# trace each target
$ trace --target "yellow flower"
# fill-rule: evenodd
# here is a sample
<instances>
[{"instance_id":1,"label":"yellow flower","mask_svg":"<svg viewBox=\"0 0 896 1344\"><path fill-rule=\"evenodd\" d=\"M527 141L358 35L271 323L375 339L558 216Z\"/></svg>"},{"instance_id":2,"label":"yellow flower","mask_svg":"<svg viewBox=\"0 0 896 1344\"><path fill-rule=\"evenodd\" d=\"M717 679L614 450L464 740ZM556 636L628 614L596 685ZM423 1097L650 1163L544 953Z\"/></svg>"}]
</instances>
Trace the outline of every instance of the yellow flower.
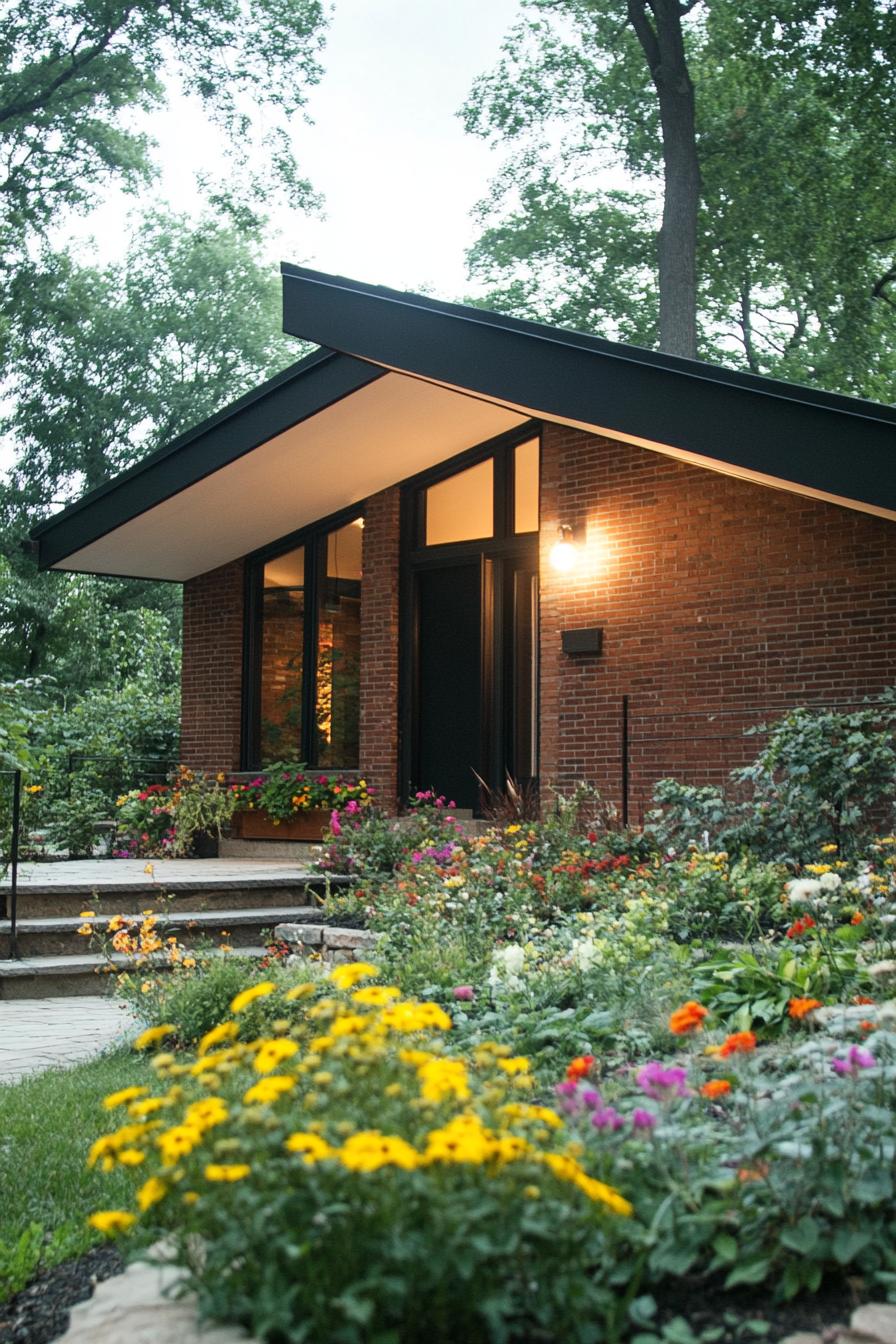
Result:
<instances>
[{"instance_id":1,"label":"yellow flower","mask_svg":"<svg viewBox=\"0 0 896 1344\"><path fill-rule=\"evenodd\" d=\"M81 936L91 936L93 932L93 926L89 923L83 923L77 930L77 934Z\"/></svg>"},{"instance_id":2,"label":"yellow flower","mask_svg":"<svg viewBox=\"0 0 896 1344\"><path fill-rule=\"evenodd\" d=\"M395 986L366 986L354 992L351 996L353 1001L363 1006L383 1007L394 999L400 997L401 991Z\"/></svg>"},{"instance_id":3,"label":"yellow flower","mask_svg":"<svg viewBox=\"0 0 896 1344\"><path fill-rule=\"evenodd\" d=\"M86 919L95 917L95 911L87 909L80 912L79 918Z\"/></svg>"},{"instance_id":4,"label":"yellow flower","mask_svg":"<svg viewBox=\"0 0 896 1344\"><path fill-rule=\"evenodd\" d=\"M107 1235L128 1230L137 1220L135 1214L126 1211L116 1210L94 1212L88 1219L89 1225Z\"/></svg>"},{"instance_id":5,"label":"yellow flower","mask_svg":"<svg viewBox=\"0 0 896 1344\"><path fill-rule=\"evenodd\" d=\"M356 983L363 979L375 977L379 974L379 968L368 963L357 962L338 965L331 970L327 978L339 989L345 991L353 988Z\"/></svg>"},{"instance_id":6,"label":"yellow flower","mask_svg":"<svg viewBox=\"0 0 896 1344\"><path fill-rule=\"evenodd\" d=\"M132 1148L125 1148L119 1150L117 1154L118 1161L123 1165L130 1166L135 1166L141 1164L145 1159L145 1153L140 1150Z\"/></svg>"},{"instance_id":7,"label":"yellow flower","mask_svg":"<svg viewBox=\"0 0 896 1344\"><path fill-rule=\"evenodd\" d=\"M400 1033L412 1033L429 1029L450 1030L452 1023L451 1019L438 1004L430 1003L399 1002L391 1004L381 1013L379 1021L386 1029Z\"/></svg>"},{"instance_id":8,"label":"yellow flower","mask_svg":"<svg viewBox=\"0 0 896 1344\"><path fill-rule=\"evenodd\" d=\"M528 1073L530 1069L530 1061L525 1057L513 1057L498 1060L498 1067L510 1076Z\"/></svg>"},{"instance_id":9,"label":"yellow flower","mask_svg":"<svg viewBox=\"0 0 896 1344\"><path fill-rule=\"evenodd\" d=\"M828 854L837 853L838 845L834 843L830 843L822 846L821 849L821 853Z\"/></svg>"},{"instance_id":10,"label":"yellow flower","mask_svg":"<svg viewBox=\"0 0 896 1344\"><path fill-rule=\"evenodd\" d=\"M182 1202L186 1205L193 1205L199 1200L199 1196L197 1192L193 1191L186 1191L182 1196Z\"/></svg>"},{"instance_id":11,"label":"yellow flower","mask_svg":"<svg viewBox=\"0 0 896 1344\"><path fill-rule=\"evenodd\" d=\"M528 1120L545 1124L554 1129L562 1127L564 1122L557 1112L547 1106L518 1103L505 1104L501 1109L508 1119Z\"/></svg>"},{"instance_id":12,"label":"yellow flower","mask_svg":"<svg viewBox=\"0 0 896 1344\"><path fill-rule=\"evenodd\" d=\"M107 1109L111 1109L149 1094L149 1088L144 1086L130 1086L108 1095L103 1099L103 1106Z\"/></svg>"},{"instance_id":13,"label":"yellow flower","mask_svg":"<svg viewBox=\"0 0 896 1344\"><path fill-rule=\"evenodd\" d=\"M254 1069L260 1073L267 1073L278 1067L281 1062L297 1053L299 1047L294 1041L283 1039L263 1041L254 1059Z\"/></svg>"},{"instance_id":14,"label":"yellow flower","mask_svg":"<svg viewBox=\"0 0 896 1344\"><path fill-rule=\"evenodd\" d=\"M141 1051L157 1043L178 1030L176 1026L170 1023L166 1023L147 1029L137 1037L133 1044L135 1050Z\"/></svg>"},{"instance_id":15,"label":"yellow flower","mask_svg":"<svg viewBox=\"0 0 896 1344\"><path fill-rule=\"evenodd\" d=\"M293 1001L307 997L315 992L317 986L312 982L306 982L293 987L284 995L284 999L288 1001Z\"/></svg>"},{"instance_id":16,"label":"yellow flower","mask_svg":"<svg viewBox=\"0 0 896 1344\"><path fill-rule=\"evenodd\" d=\"M602 1203L613 1211L623 1216L631 1216L634 1207L618 1191L602 1182L588 1176L574 1159L565 1155L548 1153L542 1155L542 1160L559 1179L572 1183L584 1193L591 1201Z\"/></svg>"},{"instance_id":17,"label":"yellow flower","mask_svg":"<svg viewBox=\"0 0 896 1344\"><path fill-rule=\"evenodd\" d=\"M205 1176L207 1180L215 1182L235 1182L243 1179L250 1174L251 1168L248 1164L242 1163L234 1164L208 1164L205 1168Z\"/></svg>"},{"instance_id":18,"label":"yellow flower","mask_svg":"<svg viewBox=\"0 0 896 1344\"><path fill-rule=\"evenodd\" d=\"M334 1151L329 1144L317 1135L309 1132L294 1132L285 1141L284 1146L289 1152L301 1154L305 1163L310 1164L336 1155Z\"/></svg>"},{"instance_id":19,"label":"yellow flower","mask_svg":"<svg viewBox=\"0 0 896 1344\"><path fill-rule=\"evenodd\" d=\"M462 1061L434 1058L421 1065L418 1074L421 1085L421 1094L424 1100L438 1102L448 1098L464 1101L471 1096L466 1067Z\"/></svg>"},{"instance_id":20,"label":"yellow flower","mask_svg":"<svg viewBox=\"0 0 896 1344\"><path fill-rule=\"evenodd\" d=\"M25 791L30 794L35 794L43 792L43 786L36 784L30 786L26 786Z\"/></svg>"},{"instance_id":21,"label":"yellow flower","mask_svg":"<svg viewBox=\"0 0 896 1344\"><path fill-rule=\"evenodd\" d=\"M166 1098L153 1097L149 1097L144 1100L138 1100L131 1103L128 1107L128 1114L135 1118L140 1119L146 1116L166 1107L171 1104Z\"/></svg>"},{"instance_id":22,"label":"yellow flower","mask_svg":"<svg viewBox=\"0 0 896 1344\"><path fill-rule=\"evenodd\" d=\"M276 989L275 983L270 981L263 981L244 990L237 994L232 1001L230 1007L233 1013L238 1013L257 999L268 996Z\"/></svg>"},{"instance_id":23,"label":"yellow flower","mask_svg":"<svg viewBox=\"0 0 896 1344\"><path fill-rule=\"evenodd\" d=\"M246 1104L267 1104L272 1103L295 1086L296 1079L283 1075L272 1075L260 1080L247 1090L243 1099Z\"/></svg>"},{"instance_id":24,"label":"yellow flower","mask_svg":"<svg viewBox=\"0 0 896 1344\"><path fill-rule=\"evenodd\" d=\"M173 1166L183 1157L188 1155L202 1140L202 1131L195 1126L183 1125L175 1126L159 1135L156 1141L161 1153L164 1166Z\"/></svg>"},{"instance_id":25,"label":"yellow flower","mask_svg":"<svg viewBox=\"0 0 896 1344\"><path fill-rule=\"evenodd\" d=\"M420 1156L414 1148L400 1137L384 1135L376 1130L360 1132L347 1139L336 1155L349 1171L371 1172L386 1166L394 1166L411 1171L420 1164Z\"/></svg>"},{"instance_id":26,"label":"yellow flower","mask_svg":"<svg viewBox=\"0 0 896 1344\"><path fill-rule=\"evenodd\" d=\"M184 1115L184 1123L201 1131L211 1128L225 1121L230 1115L226 1104L220 1097L210 1097L190 1104L187 1108Z\"/></svg>"},{"instance_id":27,"label":"yellow flower","mask_svg":"<svg viewBox=\"0 0 896 1344\"><path fill-rule=\"evenodd\" d=\"M136 1197L140 1210L144 1212L153 1205L161 1201L166 1195L168 1188L167 1184L158 1177L152 1176L144 1183L137 1192Z\"/></svg>"},{"instance_id":28,"label":"yellow flower","mask_svg":"<svg viewBox=\"0 0 896 1344\"><path fill-rule=\"evenodd\" d=\"M205 1055L211 1047L225 1041L233 1040L238 1035L239 1025L235 1022L228 1021L220 1024L209 1031L200 1039L197 1050L199 1056Z\"/></svg>"}]
</instances>

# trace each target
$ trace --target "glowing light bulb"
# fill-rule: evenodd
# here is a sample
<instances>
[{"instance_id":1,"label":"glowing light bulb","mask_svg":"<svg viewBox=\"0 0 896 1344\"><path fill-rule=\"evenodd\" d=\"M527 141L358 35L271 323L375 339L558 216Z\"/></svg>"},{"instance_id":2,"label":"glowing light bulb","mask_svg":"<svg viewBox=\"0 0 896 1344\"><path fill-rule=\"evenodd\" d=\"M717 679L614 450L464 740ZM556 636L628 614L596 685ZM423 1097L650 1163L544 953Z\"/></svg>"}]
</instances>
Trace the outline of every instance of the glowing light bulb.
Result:
<instances>
[{"instance_id":1,"label":"glowing light bulb","mask_svg":"<svg viewBox=\"0 0 896 1344\"><path fill-rule=\"evenodd\" d=\"M576 567L578 556L577 549L572 540L572 528L567 525L559 525L558 530L558 540L551 549L550 556L550 563L552 568L561 573L569 573Z\"/></svg>"}]
</instances>

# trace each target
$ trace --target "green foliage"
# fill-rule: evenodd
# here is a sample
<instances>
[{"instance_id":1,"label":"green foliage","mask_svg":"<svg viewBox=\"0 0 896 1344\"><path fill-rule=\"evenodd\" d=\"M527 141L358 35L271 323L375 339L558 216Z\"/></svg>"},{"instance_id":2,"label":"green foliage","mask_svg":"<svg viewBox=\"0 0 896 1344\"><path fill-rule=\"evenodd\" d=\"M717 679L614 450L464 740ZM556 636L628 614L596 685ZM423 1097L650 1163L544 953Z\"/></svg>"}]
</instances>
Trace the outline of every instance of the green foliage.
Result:
<instances>
[{"instance_id":1,"label":"green foliage","mask_svg":"<svg viewBox=\"0 0 896 1344\"><path fill-rule=\"evenodd\" d=\"M253 964L240 957L226 954L219 956L200 957L201 969L171 969L154 976L148 967L146 974L130 973L117 981L116 993L152 1024L172 1022L177 1025L179 1043L191 1047L208 1031L227 1016L231 999L258 974ZM256 1026L263 1022L263 1008L258 1008ZM226 912L222 912L222 927L226 927Z\"/></svg>"},{"instance_id":2,"label":"green foliage","mask_svg":"<svg viewBox=\"0 0 896 1344\"><path fill-rule=\"evenodd\" d=\"M896 24L885 0L830 4L820 0L771 8L760 0L701 0L682 7L686 57L695 92L701 197L698 244L700 356L839 391L891 401L896 347L896 317L892 297L896 205L887 168L895 152L892 107ZM646 345L657 344L656 235L663 168L656 92L623 0L525 0L523 20L508 35L497 67L477 81L463 111L468 131L508 149L508 160L479 211L482 233L469 254L470 274L490 288L482 303L502 311ZM612 168L628 173L630 187L605 186L601 175Z\"/></svg>"},{"instance_id":3,"label":"green foliage","mask_svg":"<svg viewBox=\"0 0 896 1344\"><path fill-rule=\"evenodd\" d=\"M0 1216L0 1301L18 1290L38 1267L45 1269L83 1253L100 1239L87 1225L86 1218L103 1191L113 1198L123 1198L129 1183L123 1172L103 1178L86 1168L83 1147L99 1134L107 1121L99 1104L103 1095L117 1088L145 1082L148 1070L144 1061L121 1051L70 1068L46 1070L15 1083L0 1085L0 1122L4 1139L0 1147L0 1187L4 1192Z\"/></svg>"},{"instance_id":4,"label":"green foliage","mask_svg":"<svg viewBox=\"0 0 896 1344\"><path fill-rule=\"evenodd\" d=\"M813 940L804 946L759 944L749 950L716 952L695 967L693 975L694 993L735 1031L763 1027L767 1036L781 1031L787 1022L788 1003L793 998L835 999L846 1003L856 992L866 993L875 987L858 962L856 947L841 946L831 939L825 944Z\"/></svg>"}]
</instances>

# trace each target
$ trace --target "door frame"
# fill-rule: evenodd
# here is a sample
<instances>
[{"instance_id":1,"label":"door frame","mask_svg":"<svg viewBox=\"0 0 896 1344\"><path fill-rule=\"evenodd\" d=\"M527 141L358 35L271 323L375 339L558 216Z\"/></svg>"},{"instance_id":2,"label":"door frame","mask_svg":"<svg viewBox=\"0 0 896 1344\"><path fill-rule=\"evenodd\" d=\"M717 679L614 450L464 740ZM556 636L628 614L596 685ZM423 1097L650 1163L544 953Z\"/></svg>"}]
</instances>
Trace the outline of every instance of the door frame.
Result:
<instances>
[{"instance_id":1,"label":"door frame","mask_svg":"<svg viewBox=\"0 0 896 1344\"><path fill-rule=\"evenodd\" d=\"M401 494L399 560L399 669L398 719L399 735L399 798L408 798L419 755L419 708L421 692L418 661L420 627L417 597L417 573L475 559L480 562L482 579L481 685L482 689L482 750L483 776L492 787L502 788L511 707L503 684L507 659L502 637L506 629L503 597L505 564L527 567L538 574L539 532L513 534L513 451L517 445L541 435L541 423L529 420L525 425L480 444L403 482ZM494 519L493 535L490 539L422 546L424 489L490 457L495 460ZM535 724L539 723L540 676L536 676L533 691ZM539 746L536 735L533 754L537 763Z\"/></svg>"}]
</instances>

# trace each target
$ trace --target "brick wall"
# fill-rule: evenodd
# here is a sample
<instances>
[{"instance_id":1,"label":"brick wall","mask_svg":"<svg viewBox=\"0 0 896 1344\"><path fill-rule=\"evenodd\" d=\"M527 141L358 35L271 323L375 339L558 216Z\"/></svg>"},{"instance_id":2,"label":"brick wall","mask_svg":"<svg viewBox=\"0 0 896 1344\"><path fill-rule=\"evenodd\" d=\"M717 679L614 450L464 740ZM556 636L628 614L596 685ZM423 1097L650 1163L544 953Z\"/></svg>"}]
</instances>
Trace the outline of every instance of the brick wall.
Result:
<instances>
[{"instance_id":1,"label":"brick wall","mask_svg":"<svg viewBox=\"0 0 896 1344\"><path fill-rule=\"evenodd\" d=\"M380 803L391 809L395 808L398 792L398 693L399 541L400 490L393 488L372 497L366 504L362 563L360 761L366 779L378 792Z\"/></svg>"},{"instance_id":2,"label":"brick wall","mask_svg":"<svg viewBox=\"0 0 896 1344\"><path fill-rule=\"evenodd\" d=\"M877 693L896 680L896 527L892 522L686 465L647 450L548 424L543 439L541 589L541 778L564 787L588 778L611 800L620 797L620 705L623 694L630 696L634 821L654 779L671 773L705 783L755 755L759 743L741 737L742 728L763 718L763 711L806 703L829 703ZM559 522L586 529L581 558L574 575L557 575L547 561ZM565 656L560 649L560 630L595 625L604 628L603 656Z\"/></svg>"},{"instance_id":3,"label":"brick wall","mask_svg":"<svg viewBox=\"0 0 896 1344\"><path fill-rule=\"evenodd\" d=\"M181 760L195 769L238 769L240 762L241 707L243 639L244 561L238 560L188 581L184 586Z\"/></svg>"}]
</instances>

